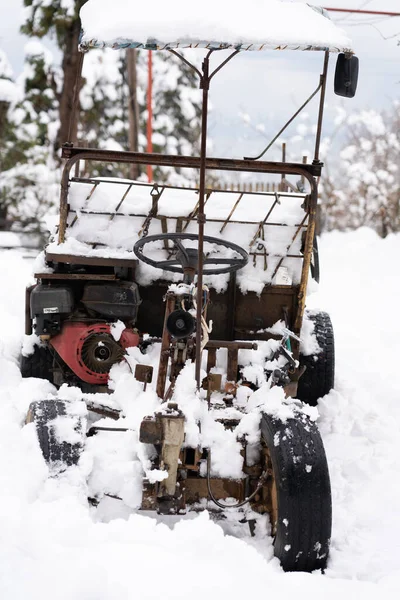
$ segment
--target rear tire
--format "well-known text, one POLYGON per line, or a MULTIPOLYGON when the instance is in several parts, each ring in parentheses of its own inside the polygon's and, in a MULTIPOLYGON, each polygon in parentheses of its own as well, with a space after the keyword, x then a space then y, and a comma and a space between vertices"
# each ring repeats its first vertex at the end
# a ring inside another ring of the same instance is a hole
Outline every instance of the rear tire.
POLYGON ((307 403, 312 406, 317 406, 318 399, 329 393, 334 386, 335 372, 335 355, 333 326, 329 315, 325 312, 308 313, 308 319, 314 322, 314 334, 320 348, 320 353, 305 356, 300 354, 300 365, 307 368, 299 380, 298 385, 297 397, 302 401, 307 403))
POLYGON ((81 416, 72 415, 68 414, 68 402, 60 400, 33 401, 30 405, 25 423, 34 423, 40 447, 45 460, 50 465, 58 465, 61 470, 78 463, 83 448, 85 436, 84 421, 86 420, 81 416), (68 422, 63 424, 62 428, 57 429, 57 419, 62 416, 68 422))
POLYGON ((53 357, 49 349, 45 346, 39 346, 35 345, 33 353, 27 356, 21 356, 20 366, 22 378, 34 377, 48 380, 53 384, 53 375, 52 371, 53 365, 53 357))
POLYGON ((272 475, 265 485, 269 500, 273 494, 272 505, 276 507, 270 514, 271 518, 272 532, 274 536, 274 552, 285 571, 311 571, 325 568, 328 556, 331 533, 331 493, 328 466, 322 441, 316 424, 299 411, 295 417, 283 422, 265 414, 261 418, 261 437, 272 467, 272 475))

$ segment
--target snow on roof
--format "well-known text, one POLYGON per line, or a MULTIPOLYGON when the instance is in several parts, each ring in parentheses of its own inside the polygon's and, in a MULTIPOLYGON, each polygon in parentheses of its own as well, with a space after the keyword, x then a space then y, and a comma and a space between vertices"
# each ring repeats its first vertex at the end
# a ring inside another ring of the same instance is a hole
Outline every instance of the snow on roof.
POLYGON ((133 2, 129 0, 89 0, 80 11, 83 30, 81 50, 96 47, 162 49, 196 47, 214 49, 262 50, 273 49, 326 50, 333 52, 352 52, 351 41, 343 30, 337 27, 329 18, 323 9, 306 4, 286 2, 279 0, 247 0, 243 2, 228 0, 203 0, 196 2, 185 0, 152 0, 147 4, 133 2))

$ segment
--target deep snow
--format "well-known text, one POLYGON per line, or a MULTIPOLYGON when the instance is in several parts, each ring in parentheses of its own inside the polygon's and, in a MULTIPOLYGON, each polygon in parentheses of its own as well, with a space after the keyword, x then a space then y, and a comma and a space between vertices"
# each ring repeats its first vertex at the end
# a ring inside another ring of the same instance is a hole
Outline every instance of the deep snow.
POLYGON ((270 537, 250 538, 246 526, 240 525, 234 511, 222 528, 203 513, 170 526, 146 516, 134 514, 116 501, 103 502, 97 510, 87 508, 84 471, 97 473, 97 480, 90 479, 91 487, 126 484, 129 499, 129 474, 134 466, 130 452, 130 433, 123 434, 117 447, 103 434, 104 453, 88 455, 85 465, 61 479, 47 479, 47 469, 41 457, 32 426, 22 427, 29 403, 55 391, 49 383, 38 380, 21 380, 17 362, 23 330, 24 287, 30 276, 31 265, 14 251, 0 253, 0 275, 4 283, 0 298, 3 319, 0 342, 0 597, 4 600, 25 598, 94 600, 167 597, 196 599, 274 594, 286 597, 293 595, 300 600, 318 595, 328 599, 353 596, 397 598, 400 585, 400 491, 399 474, 400 384, 396 376, 400 324, 395 315, 400 286, 396 265, 400 249, 400 235, 381 240, 369 229, 354 232, 325 234, 321 240, 322 281, 319 292, 309 298, 308 307, 319 307, 330 312, 335 327, 337 355, 336 389, 319 402, 319 424, 326 448, 332 481, 334 515, 331 557, 326 575, 284 574, 273 555, 270 537), (104 475, 112 464, 114 482, 104 475), (94 463, 108 455, 109 465, 94 463))

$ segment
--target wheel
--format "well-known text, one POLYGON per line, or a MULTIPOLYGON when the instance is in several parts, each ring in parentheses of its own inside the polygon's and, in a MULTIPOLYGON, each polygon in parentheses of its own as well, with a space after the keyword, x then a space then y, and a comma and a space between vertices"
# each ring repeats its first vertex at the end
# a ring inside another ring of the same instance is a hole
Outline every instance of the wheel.
POLYGON ((33 353, 27 356, 21 356, 20 366, 21 372, 23 378, 34 377, 48 380, 53 384, 53 375, 52 371, 53 363, 53 357, 49 349, 45 346, 39 346, 35 345, 33 353))
POLYGON ((265 414, 261 418, 261 436, 265 458, 265 464, 269 476, 263 490, 265 503, 269 506, 270 517, 274 542, 274 552, 285 571, 303 571, 310 572, 316 569, 323 569, 327 563, 331 533, 331 497, 330 482, 327 462, 321 438, 315 423, 299 411, 295 417, 283 422, 265 414))
POLYGON ((61 470, 69 466, 77 465, 84 444, 85 434, 84 421, 86 420, 79 414, 71 414, 69 410, 71 404, 66 401, 58 400, 46 400, 44 401, 37 401, 30 404, 25 423, 34 423, 40 447, 43 455, 47 463, 51 465, 57 464, 61 470), (56 422, 60 417, 60 422, 56 422))
POLYGON ((299 380, 298 385, 297 397, 312 406, 316 406, 319 398, 323 397, 334 387, 335 367, 334 335, 331 320, 328 314, 324 312, 307 313, 308 319, 314 322, 314 333, 320 349, 319 353, 306 356, 300 354, 300 365, 307 368, 299 380))

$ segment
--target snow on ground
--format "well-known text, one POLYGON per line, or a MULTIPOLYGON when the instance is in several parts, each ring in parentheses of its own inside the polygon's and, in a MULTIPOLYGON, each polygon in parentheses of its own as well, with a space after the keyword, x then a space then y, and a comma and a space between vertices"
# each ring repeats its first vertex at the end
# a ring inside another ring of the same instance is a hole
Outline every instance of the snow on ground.
MULTIPOLYGON (((18 368, 18 357, 23 328, 25 283, 29 280, 31 267, 18 253, 11 251, 0 253, 2 327, 0 341, 0 596, 4 600, 23 598, 95 600, 168 597, 197 599, 277 594, 286 598, 293 595, 300 600, 319 595, 328 599, 341 597, 397 598, 400 584, 400 512, 399 454, 400 384, 396 376, 398 343, 400 328, 396 313, 400 284, 395 265, 400 249, 400 235, 381 240, 371 230, 363 229, 356 232, 327 234, 321 238, 322 281, 320 289, 307 303, 312 308, 320 307, 330 312, 336 332, 337 366, 337 388, 319 402, 320 426, 328 457, 332 482, 334 515, 331 557, 326 574, 284 574, 273 555, 271 539, 260 531, 255 538, 250 538, 246 526, 239 524, 234 512, 222 528, 205 513, 170 524, 122 508, 118 502, 89 509, 86 502, 86 484, 83 477, 93 469, 89 452, 84 466, 58 479, 47 479, 47 469, 41 456, 32 426, 22 426, 31 400, 45 398, 55 390, 48 382, 33 379, 21 380, 18 368)), ((114 473, 116 479, 127 480, 131 458, 129 431, 116 449, 103 437, 111 459, 121 458, 121 470, 114 473)))

